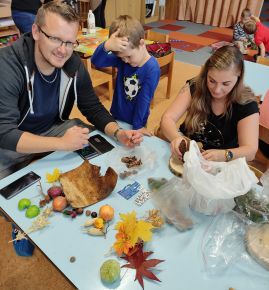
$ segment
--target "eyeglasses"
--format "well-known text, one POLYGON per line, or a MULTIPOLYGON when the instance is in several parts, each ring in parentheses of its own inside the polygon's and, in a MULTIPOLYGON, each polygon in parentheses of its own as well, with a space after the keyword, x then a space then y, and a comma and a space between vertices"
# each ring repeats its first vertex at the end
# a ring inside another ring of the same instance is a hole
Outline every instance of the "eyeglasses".
POLYGON ((71 49, 76 49, 74 48, 78 47, 79 43, 76 39, 76 42, 75 43, 68 41, 64 41, 56 37, 52 36, 51 36, 46 33, 39 27, 39 30, 54 44, 56 45, 54 46, 61 47, 64 43, 66 47, 66 48, 71 49))

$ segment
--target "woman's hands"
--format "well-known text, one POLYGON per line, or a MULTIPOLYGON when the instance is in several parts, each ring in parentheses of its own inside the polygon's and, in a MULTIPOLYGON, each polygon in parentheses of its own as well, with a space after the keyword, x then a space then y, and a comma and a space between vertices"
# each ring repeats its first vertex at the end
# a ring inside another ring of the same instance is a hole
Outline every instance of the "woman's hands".
POLYGON ((185 138, 183 137, 185 136, 179 136, 175 138, 171 141, 170 146, 171 152, 174 157, 179 159, 182 160, 182 154, 179 149, 179 146, 182 140, 185 140, 187 142, 185 138))
POLYGON ((210 149, 205 151, 204 152, 203 150, 202 155, 206 160, 211 161, 226 161, 225 150, 214 149, 210 149))

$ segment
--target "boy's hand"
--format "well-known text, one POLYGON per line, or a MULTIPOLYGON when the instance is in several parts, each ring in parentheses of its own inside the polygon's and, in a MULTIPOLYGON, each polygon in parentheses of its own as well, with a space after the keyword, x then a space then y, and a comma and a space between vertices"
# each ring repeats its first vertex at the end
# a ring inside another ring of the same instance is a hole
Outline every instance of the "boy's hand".
POLYGON ((127 37, 119 37, 119 29, 111 35, 109 39, 105 42, 104 46, 107 51, 113 51, 120 52, 125 51, 129 44, 128 39, 127 37))
POLYGON ((117 133, 117 138, 120 143, 126 146, 131 148, 141 144, 140 143, 144 140, 143 139, 142 134, 137 130, 119 130, 118 135, 117 133))

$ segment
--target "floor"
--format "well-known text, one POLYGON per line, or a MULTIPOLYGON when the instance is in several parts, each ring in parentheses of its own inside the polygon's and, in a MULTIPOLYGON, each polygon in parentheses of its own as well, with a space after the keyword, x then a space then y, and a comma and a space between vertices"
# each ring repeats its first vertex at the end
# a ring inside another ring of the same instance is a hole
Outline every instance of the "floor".
MULTIPOLYGON (((201 66, 209 58, 212 52, 211 44, 221 41, 232 42, 232 28, 220 28, 212 26, 194 23, 186 21, 165 20, 151 23, 144 26, 145 30, 150 29, 165 34, 169 34, 169 40, 175 52, 175 59, 182 62, 201 66)), ((260 18, 263 24, 269 26, 269 0, 265 0, 261 13, 260 18)), ((250 51, 248 56, 246 54, 245 59, 249 61, 253 61, 253 54, 256 52, 250 51)))

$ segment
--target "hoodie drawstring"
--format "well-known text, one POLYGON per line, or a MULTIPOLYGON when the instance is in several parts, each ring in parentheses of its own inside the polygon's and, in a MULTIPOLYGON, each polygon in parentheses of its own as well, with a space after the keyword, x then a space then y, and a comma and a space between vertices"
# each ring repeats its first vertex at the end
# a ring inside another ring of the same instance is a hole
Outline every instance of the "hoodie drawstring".
POLYGON ((78 99, 77 94, 77 90, 76 86, 77 78, 77 73, 74 78, 74 86, 75 100, 74 101, 76 106, 77 104, 77 97, 78 99))
POLYGON ((30 81, 28 70, 27 66, 25 64, 24 67, 26 73, 27 87, 28 95, 30 106, 30 113, 33 114, 34 114, 33 106, 32 95, 32 85, 30 81))

